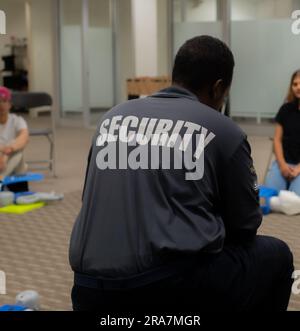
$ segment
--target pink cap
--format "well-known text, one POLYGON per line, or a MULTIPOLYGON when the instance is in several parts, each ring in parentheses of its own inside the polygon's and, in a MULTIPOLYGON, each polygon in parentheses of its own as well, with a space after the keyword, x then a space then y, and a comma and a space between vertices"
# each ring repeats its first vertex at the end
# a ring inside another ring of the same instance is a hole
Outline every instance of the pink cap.
POLYGON ((11 94, 10 90, 5 87, 1 86, 0 87, 0 98, 3 100, 7 101, 11 101, 11 94))

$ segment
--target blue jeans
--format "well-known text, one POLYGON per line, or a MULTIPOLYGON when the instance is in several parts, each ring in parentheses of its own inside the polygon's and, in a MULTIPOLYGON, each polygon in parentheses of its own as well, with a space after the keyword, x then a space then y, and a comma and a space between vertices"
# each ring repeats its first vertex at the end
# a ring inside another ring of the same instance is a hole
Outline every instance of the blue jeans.
POLYGON ((265 183, 265 186, 272 188, 273 188, 279 191, 282 190, 288 190, 294 192, 298 195, 300 196, 300 176, 298 176, 292 180, 290 181, 288 180, 282 175, 277 161, 274 161, 271 166, 267 175, 265 183))

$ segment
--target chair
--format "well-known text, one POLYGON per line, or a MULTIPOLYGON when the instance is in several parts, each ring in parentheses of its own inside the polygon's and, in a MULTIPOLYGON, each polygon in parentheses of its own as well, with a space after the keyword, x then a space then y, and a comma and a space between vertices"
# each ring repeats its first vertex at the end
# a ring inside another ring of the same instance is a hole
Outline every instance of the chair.
MULTIPOLYGON (((47 160, 37 160, 26 162, 29 164, 47 164, 47 166, 35 166, 35 169, 42 170, 50 170, 53 176, 55 176, 55 125, 53 115, 51 110, 51 128, 35 129, 29 130, 29 134, 33 137, 37 137, 44 136, 49 142, 50 146, 49 159, 47 160)), ((50 95, 46 93, 36 92, 12 92, 12 103, 15 108, 24 108, 28 109, 41 107, 46 106, 52 106, 52 99, 50 95)))

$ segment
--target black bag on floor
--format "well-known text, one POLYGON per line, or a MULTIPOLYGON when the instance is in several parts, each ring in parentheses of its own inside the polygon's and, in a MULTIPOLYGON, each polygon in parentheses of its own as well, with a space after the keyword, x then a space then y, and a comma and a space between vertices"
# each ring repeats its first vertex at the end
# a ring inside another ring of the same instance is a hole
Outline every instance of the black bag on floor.
POLYGON ((18 182, 20 183, 10 184, 6 186, 8 190, 14 193, 26 192, 30 191, 29 190, 28 182, 18 182))

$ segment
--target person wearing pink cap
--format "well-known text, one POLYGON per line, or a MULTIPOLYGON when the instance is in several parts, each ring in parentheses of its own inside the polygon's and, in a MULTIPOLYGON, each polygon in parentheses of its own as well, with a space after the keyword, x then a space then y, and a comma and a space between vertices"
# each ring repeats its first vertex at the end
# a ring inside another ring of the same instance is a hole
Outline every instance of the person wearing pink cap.
POLYGON ((9 175, 22 173, 26 171, 26 168, 23 157, 23 151, 29 140, 29 133, 26 121, 21 117, 14 114, 10 114, 10 110, 12 106, 11 101, 11 91, 5 87, 0 86, 0 180, 9 175))

